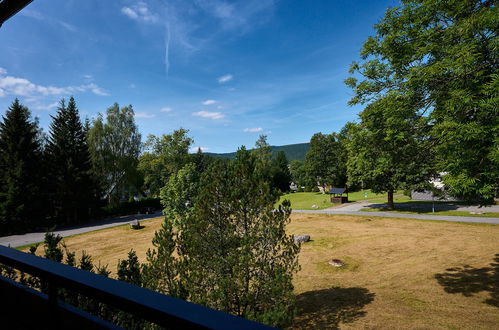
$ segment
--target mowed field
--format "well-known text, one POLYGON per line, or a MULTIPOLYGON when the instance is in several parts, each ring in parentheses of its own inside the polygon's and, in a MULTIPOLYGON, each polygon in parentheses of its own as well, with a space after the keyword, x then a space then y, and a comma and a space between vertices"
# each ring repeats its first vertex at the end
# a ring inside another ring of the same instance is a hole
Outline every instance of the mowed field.
MULTIPOLYGON (((293 327, 311 329, 357 328, 376 329, 497 329, 499 325, 499 226, 370 217, 334 216, 307 214, 292 214, 292 223, 288 226, 290 234, 311 234, 312 241, 304 244, 299 257, 301 268, 294 281, 297 298, 297 316, 293 327), (343 260, 347 266, 340 268, 331 267, 327 262, 333 258, 343 260)), ((95 263, 107 264, 114 274, 119 259, 124 259, 131 248, 135 249, 140 259, 145 261, 145 251, 150 247, 154 231, 159 229, 162 218, 141 222, 145 227, 137 232, 122 226, 66 238, 65 242, 70 250, 85 251, 93 256, 95 263)))

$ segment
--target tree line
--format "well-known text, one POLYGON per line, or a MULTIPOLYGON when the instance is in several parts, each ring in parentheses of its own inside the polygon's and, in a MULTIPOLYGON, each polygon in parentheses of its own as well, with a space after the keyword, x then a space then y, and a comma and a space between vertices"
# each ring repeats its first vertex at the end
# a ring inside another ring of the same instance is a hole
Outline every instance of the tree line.
MULTIPOLYGON (((107 109, 105 116, 100 113, 94 121, 81 120, 75 99, 71 97, 68 102, 62 99, 49 127, 48 135, 43 132, 29 110, 16 99, 6 112, 0 125, 0 235, 52 227, 56 225, 73 225, 93 220, 106 215, 123 212, 136 212, 139 205, 160 206, 159 200, 160 190, 168 183, 169 178, 189 163, 195 164, 198 171, 203 172, 213 160, 199 150, 194 154, 188 153, 194 141, 188 135, 188 131, 182 128, 158 137, 151 134, 143 145, 139 130, 134 120, 134 112, 131 105, 123 107, 115 104, 107 109), (151 203, 135 203, 141 199, 153 199, 151 203)), ((273 186, 283 191, 288 189, 290 178, 286 157, 283 152, 273 156, 263 135, 255 152, 262 161, 260 170, 273 186)))

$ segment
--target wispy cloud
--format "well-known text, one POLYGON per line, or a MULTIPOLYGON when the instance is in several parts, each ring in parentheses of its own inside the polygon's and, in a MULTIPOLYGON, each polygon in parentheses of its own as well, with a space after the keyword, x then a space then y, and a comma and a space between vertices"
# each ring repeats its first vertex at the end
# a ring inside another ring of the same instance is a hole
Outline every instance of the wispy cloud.
POLYGON ((257 127, 255 128, 246 128, 242 131, 245 132, 251 133, 262 132, 263 130, 263 128, 261 127, 257 127))
POLYGON ((0 97, 8 95, 21 96, 27 96, 34 97, 38 96, 61 95, 73 94, 73 93, 90 91, 96 95, 105 96, 110 95, 95 83, 91 83, 74 86, 59 87, 38 85, 33 83, 27 79, 7 75, 7 71, 0 67, 0 97))
POLYGON ((190 153, 195 153, 199 150, 197 149, 201 149, 202 152, 204 152, 210 149, 211 148, 206 147, 198 146, 194 147, 191 147, 189 150, 190 153))
POLYGON ((199 112, 195 112, 191 114, 194 116, 196 116, 206 118, 213 119, 215 120, 224 118, 225 116, 223 113, 219 112, 200 111, 199 112))
POLYGON ((218 101, 210 99, 208 100, 207 100, 201 103, 204 105, 209 105, 214 104, 218 101))
POLYGON ((218 78, 218 82, 222 84, 232 80, 233 79, 233 75, 229 74, 222 76, 218 78))
POLYGON ((130 7, 121 7, 121 13, 134 20, 147 23, 154 23, 158 21, 159 17, 150 10, 147 3, 141 1, 136 4, 130 7))
POLYGON ((150 119, 155 117, 155 115, 153 114, 151 114, 143 112, 137 112, 136 114, 135 112, 135 117, 138 118, 150 119))
POLYGON ((121 7, 120 12, 132 20, 155 27, 164 31, 164 48, 163 59, 165 72, 168 77, 172 64, 171 55, 175 52, 183 52, 189 55, 204 48, 212 47, 229 33, 232 37, 242 35, 268 21, 273 14, 276 0, 243 0, 235 1, 213 0, 195 0, 191 1, 179 0, 151 1, 144 0, 132 5, 121 7), (211 28, 213 32, 208 35, 200 32, 211 28))
POLYGON ((160 111, 165 112, 169 112, 173 111, 173 108, 169 107, 164 107, 160 109, 160 111))
POLYGON ((39 110, 51 110, 57 107, 59 103, 57 102, 52 103, 47 105, 38 105, 34 106, 34 109, 39 110))
POLYGON ((57 25, 61 26, 67 30, 71 32, 77 32, 77 28, 73 25, 64 21, 45 16, 45 15, 35 10, 29 9, 25 9, 20 12, 20 15, 41 21, 44 21, 49 23, 53 25, 57 25))

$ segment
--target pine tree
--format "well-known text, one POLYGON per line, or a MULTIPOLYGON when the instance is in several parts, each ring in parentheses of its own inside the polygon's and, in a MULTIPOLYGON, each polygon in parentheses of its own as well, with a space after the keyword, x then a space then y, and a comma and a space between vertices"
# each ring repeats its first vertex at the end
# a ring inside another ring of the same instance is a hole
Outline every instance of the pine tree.
POLYGON ((42 161, 42 156, 39 138, 38 126, 30 117, 30 111, 16 99, 8 109, 0 125, 0 235, 18 231, 24 231, 36 227, 44 218, 42 206, 41 191, 42 178, 40 169, 42 161))
POLYGON ((292 237, 285 233, 291 211, 289 201, 285 201, 276 210, 274 205, 280 196, 259 173, 259 160, 254 153, 241 148, 233 161, 214 160, 198 180, 193 166, 186 166, 161 192, 166 218, 162 228, 156 233, 153 243, 155 249, 148 252, 148 263, 144 267, 145 285, 158 291, 226 312, 282 328, 290 324, 293 314, 293 293, 292 276, 298 270, 297 255, 300 247, 295 244, 292 237))
POLYGON ((50 172, 51 194, 51 200, 54 214, 58 220, 68 224, 81 222, 89 217, 90 210, 94 204, 96 199, 95 195, 97 190, 95 181, 92 175, 92 169, 85 131, 80 119, 74 98, 72 96, 67 105, 61 100, 56 116, 52 117, 53 120, 50 127, 50 135, 46 150, 50 172))
POLYGON ((288 165, 288 161, 286 155, 284 151, 279 151, 276 155, 272 160, 272 167, 271 171, 272 179, 272 186, 277 189, 278 189, 282 192, 286 192, 290 189, 291 175, 288 165))

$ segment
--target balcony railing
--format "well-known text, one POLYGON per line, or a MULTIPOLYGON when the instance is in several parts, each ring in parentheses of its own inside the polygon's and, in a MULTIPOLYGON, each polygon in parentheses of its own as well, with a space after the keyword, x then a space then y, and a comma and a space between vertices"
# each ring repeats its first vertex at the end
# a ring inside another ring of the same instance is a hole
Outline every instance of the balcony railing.
POLYGON ((271 329, 268 326, 152 291, 147 289, 78 269, 70 266, 5 247, 0 245, 0 263, 37 277, 46 283, 48 288, 48 294, 36 291, 4 277, 0 276, 0 312, 2 325, 10 325, 5 328, 62 328, 66 329, 117 328, 114 325, 67 304, 59 300, 57 296, 59 287, 67 289, 111 306, 163 327, 174 329, 271 329))

